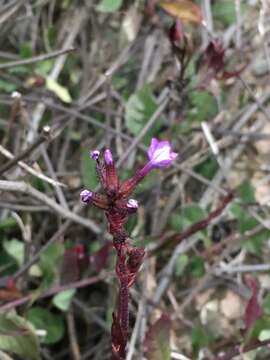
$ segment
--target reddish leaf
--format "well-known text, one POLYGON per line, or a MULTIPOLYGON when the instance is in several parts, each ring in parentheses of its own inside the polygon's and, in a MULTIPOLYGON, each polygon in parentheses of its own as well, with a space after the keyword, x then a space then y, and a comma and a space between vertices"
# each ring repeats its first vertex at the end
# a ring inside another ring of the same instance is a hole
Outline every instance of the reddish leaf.
POLYGON ((162 314, 162 315, 149 329, 146 335, 144 343, 145 348, 146 356, 148 360, 167 360, 171 359, 170 354, 170 332, 172 324, 170 317, 166 314, 162 314))
POLYGON ((76 281, 80 278, 83 271, 85 270, 89 263, 87 254, 86 254, 84 246, 80 244, 73 247, 69 249, 66 249, 64 253, 63 262, 61 272, 61 280, 62 284, 64 284, 76 281))
POLYGON ((93 266, 97 272, 99 272, 106 267, 106 265, 108 261, 109 256, 109 252, 112 246, 112 242, 108 242, 99 249, 101 250, 99 250, 92 255, 90 257, 90 262, 91 266, 93 266))
POLYGON ((16 284, 13 278, 11 277, 0 278, 0 301, 2 300, 7 301, 11 301, 19 298, 22 297, 22 293, 17 289, 16 284))
POLYGON ((225 62, 224 58, 225 56, 225 50, 222 45, 220 41, 216 40, 212 40, 209 44, 206 49, 204 55, 204 61, 209 68, 213 69, 216 74, 220 71, 224 70, 225 62))
POLYGON ((125 339, 121 329, 119 318, 113 312, 112 317, 113 315, 113 320, 111 329, 112 349, 112 359, 115 360, 124 360, 125 358, 125 352, 127 339, 125 339))
POLYGON ((199 24, 202 23, 203 18, 202 15, 201 11, 198 5, 189 0, 164 0, 159 3, 160 6, 169 14, 175 17, 177 17, 184 21, 190 22, 194 22, 199 24))
POLYGON ((198 88, 201 89, 207 89, 212 79, 223 80, 230 79, 228 78, 238 77, 242 71, 246 68, 245 64, 240 70, 236 71, 225 71, 225 50, 221 42, 217 39, 211 41, 205 50, 199 71, 198 77, 200 78, 198 88))
POLYGON ((237 77, 244 71, 247 66, 248 65, 243 65, 240 70, 236 71, 235 71, 230 72, 224 71, 222 75, 222 79, 225 80, 232 78, 237 77))
POLYGON ((185 37, 183 25, 180 19, 178 18, 169 30, 169 38, 173 46, 181 47, 184 41, 184 35, 185 37))
POLYGON ((249 330, 254 324, 262 315, 262 309, 258 301, 258 293, 259 291, 256 279, 251 276, 246 276, 246 283, 247 285, 250 289, 252 293, 251 297, 249 300, 245 310, 245 314, 244 318, 245 324, 245 331, 249 330))

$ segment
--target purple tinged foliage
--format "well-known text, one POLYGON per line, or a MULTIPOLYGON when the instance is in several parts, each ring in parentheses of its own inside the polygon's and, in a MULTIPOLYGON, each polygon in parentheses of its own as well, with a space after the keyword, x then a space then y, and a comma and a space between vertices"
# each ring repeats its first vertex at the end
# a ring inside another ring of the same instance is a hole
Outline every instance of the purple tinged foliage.
POLYGON ((92 192, 87 190, 83 190, 82 192, 81 190, 80 197, 81 201, 86 204, 90 203, 92 199, 93 195, 93 193, 92 192))
POLYGON ((245 280, 247 285, 251 291, 251 296, 249 300, 245 309, 244 319, 245 325, 245 330, 246 332, 251 330, 251 329, 255 324, 258 319, 260 319, 263 313, 262 308, 259 302, 259 289, 257 280, 252 276, 250 275, 246 275, 245 280))

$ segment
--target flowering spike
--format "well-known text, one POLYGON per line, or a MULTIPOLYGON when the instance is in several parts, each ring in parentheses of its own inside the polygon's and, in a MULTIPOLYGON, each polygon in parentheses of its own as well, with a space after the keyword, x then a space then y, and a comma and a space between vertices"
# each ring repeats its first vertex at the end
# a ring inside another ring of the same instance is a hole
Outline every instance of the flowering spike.
POLYGON ((100 151, 98 150, 92 150, 94 151, 90 151, 90 156, 93 160, 97 161, 99 157, 100 153, 100 151))
POLYGON ((81 190, 80 197, 81 201, 86 204, 90 203, 92 199, 93 195, 93 193, 92 192, 87 190, 83 190, 82 192, 81 190))
MULTIPOLYGON (((133 177, 120 184, 112 154, 110 150, 106 149, 101 158, 98 150, 94 150, 90 152, 91 158, 96 161, 96 170, 99 176, 104 192, 104 194, 83 190, 80 195, 82 202, 91 204, 104 210, 107 218, 108 225, 108 229, 113 238, 113 245, 116 251, 117 259, 115 271, 119 281, 119 292, 117 309, 113 316, 113 321, 111 330, 113 359, 118 360, 125 358, 128 335, 129 315, 129 288, 133 285, 145 255, 144 249, 130 246, 128 240, 128 232, 124 229, 130 214, 135 213, 139 206, 137 200, 128 198, 131 193, 148 172, 154 168, 167 166, 176 158, 177 154, 171 151, 171 146, 168 141, 159 141, 153 138, 148 151, 149 160, 143 168, 137 171, 133 177)), ((108 250, 106 247, 105 252, 102 256, 106 259, 108 250)), ((78 249, 78 257, 80 257, 80 249, 78 249)), ((101 267, 106 264, 103 260, 101 267)))

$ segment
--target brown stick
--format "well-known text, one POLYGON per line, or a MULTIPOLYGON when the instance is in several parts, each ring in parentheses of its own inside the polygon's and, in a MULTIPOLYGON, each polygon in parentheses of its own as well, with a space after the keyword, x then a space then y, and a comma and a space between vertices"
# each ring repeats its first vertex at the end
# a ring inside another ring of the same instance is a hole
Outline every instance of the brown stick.
POLYGON ((187 238, 204 229, 209 225, 211 221, 219 216, 230 202, 231 202, 234 196, 231 192, 223 200, 221 205, 215 210, 211 212, 208 216, 208 217, 203 220, 192 225, 181 233, 174 236, 169 239, 164 241, 160 244, 153 250, 149 253, 149 256, 155 255, 157 252, 161 250, 170 246, 174 245, 174 246, 182 241, 187 238))
MULTIPOLYGON (((108 277, 109 273, 104 273, 99 275, 84 279, 79 281, 64 285, 52 287, 52 288, 40 294, 36 299, 36 300, 46 298, 67 290, 75 288, 75 289, 82 288, 103 280, 108 277)), ((7 311, 22 305, 28 302, 29 301, 33 300, 34 296, 33 294, 29 294, 19 299, 0 306, 0 312, 2 312, 7 311)))

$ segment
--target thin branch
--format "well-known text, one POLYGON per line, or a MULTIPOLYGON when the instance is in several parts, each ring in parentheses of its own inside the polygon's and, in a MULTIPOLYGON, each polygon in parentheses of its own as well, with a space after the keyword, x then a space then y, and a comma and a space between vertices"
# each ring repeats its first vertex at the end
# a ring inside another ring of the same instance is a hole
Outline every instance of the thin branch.
POLYGON ((49 132, 49 128, 45 127, 43 130, 42 134, 27 148, 19 154, 9 161, 3 166, 0 169, 0 176, 11 168, 15 165, 21 160, 25 158, 29 155, 40 145, 45 141, 48 139, 49 132))
POLYGON ((219 268, 215 269, 214 273, 219 276, 224 273, 231 274, 237 273, 254 272, 265 272, 270 270, 270 264, 264 264, 246 265, 242 264, 244 265, 233 266, 222 264, 219 268))
POLYGON ((68 327, 68 331, 70 343, 70 347, 73 355, 73 359, 76 360, 80 360, 81 358, 80 349, 78 343, 78 339, 75 326, 74 313, 73 315, 72 307, 71 307, 68 312, 66 316, 67 323, 68 327))
POLYGON ((74 51, 75 49, 74 47, 70 47, 70 48, 54 51, 48 54, 44 54, 29 58, 30 59, 26 59, 8 62, 6 63, 0 64, 0 70, 7 69, 18 66, 27 65, 46 60, 57 57, 57 56, 61 55, 74 51))
POLYGON ((73 221, 77 223, 86 227, 96 234, 101 234, 102 230, 96 223, 89 219, 84 218, 63 207, 43 193, 39 191, 30 185, 22 181, 10 181, 0 180, 0 191, 6 191, 23 193, 29 195, 43 203, 47 205, 51 208, 62 217, 73 221))
MULTIPOLYGON (((104 280, 108 278, 109 273, 104 273, 96 276, 95 276, 78 281, 63 285, 58 286, 60 285, 55 286, 44 292, 39 295, 35 300, 37 300, 49 297, 64 291, 71 289, 76 289, 85 287, 104 280)), ((0 312, 2 312, 10 310, 22 305, 25 304, 33 299, 35 295, 31 294, 29 294, 17 300, 16 300, 0 306, 0 312)))
POLYGON ((13 277, 15 281, 17 279, 25 273, 32 265, 38 261, 40 257, 50 246, 52 244, 65 233, 71 224, 71 220, 66 220, 53 236, 44 244, 36 254, 31 257, 27 263, 23 264, 15 274, 13 277))
POLYGON ((190 237, 196 233, 206 228, 211 222, 214 219, 221 215, 221 214, 230 202, 233 200, 234 196, 231 192, 223 200, 221 205, 215 210, 210 213, 207 218, 204 219, 192 225, 181 233, 174 236, 158 245, 157 246, 151 253, 150 251, 150 256, 154 255, 157 252, 161 250, 170 246, 175 245, 190 237))
MULTIPOLYGON (((23 169, 30 174, 52 185, 53 186, 60 185, 58 186, 66 187, 66 185, 60 182, 57 182, 45 175, 37 171, 30 166, 26 164, 26 163, 22 161, 18 161, 17 164, 23 169)), ((0 153, 9 159, 14 159, 15 157, 14 155, 1 145, 0 146, 0 153)))
POLYGON ((261 347, 265 347, 269 345, 270 343, 270 339, 266 339, 268 340, 261 341, 257 341, 254 343, 249 344, 245 346, 243 346, 240 344, 237 345, 232 349, 225 354, 217 357, 216 358, 215 360, 230 360, 234 358, 235 356, 240 355, 242 354, 261 347))

